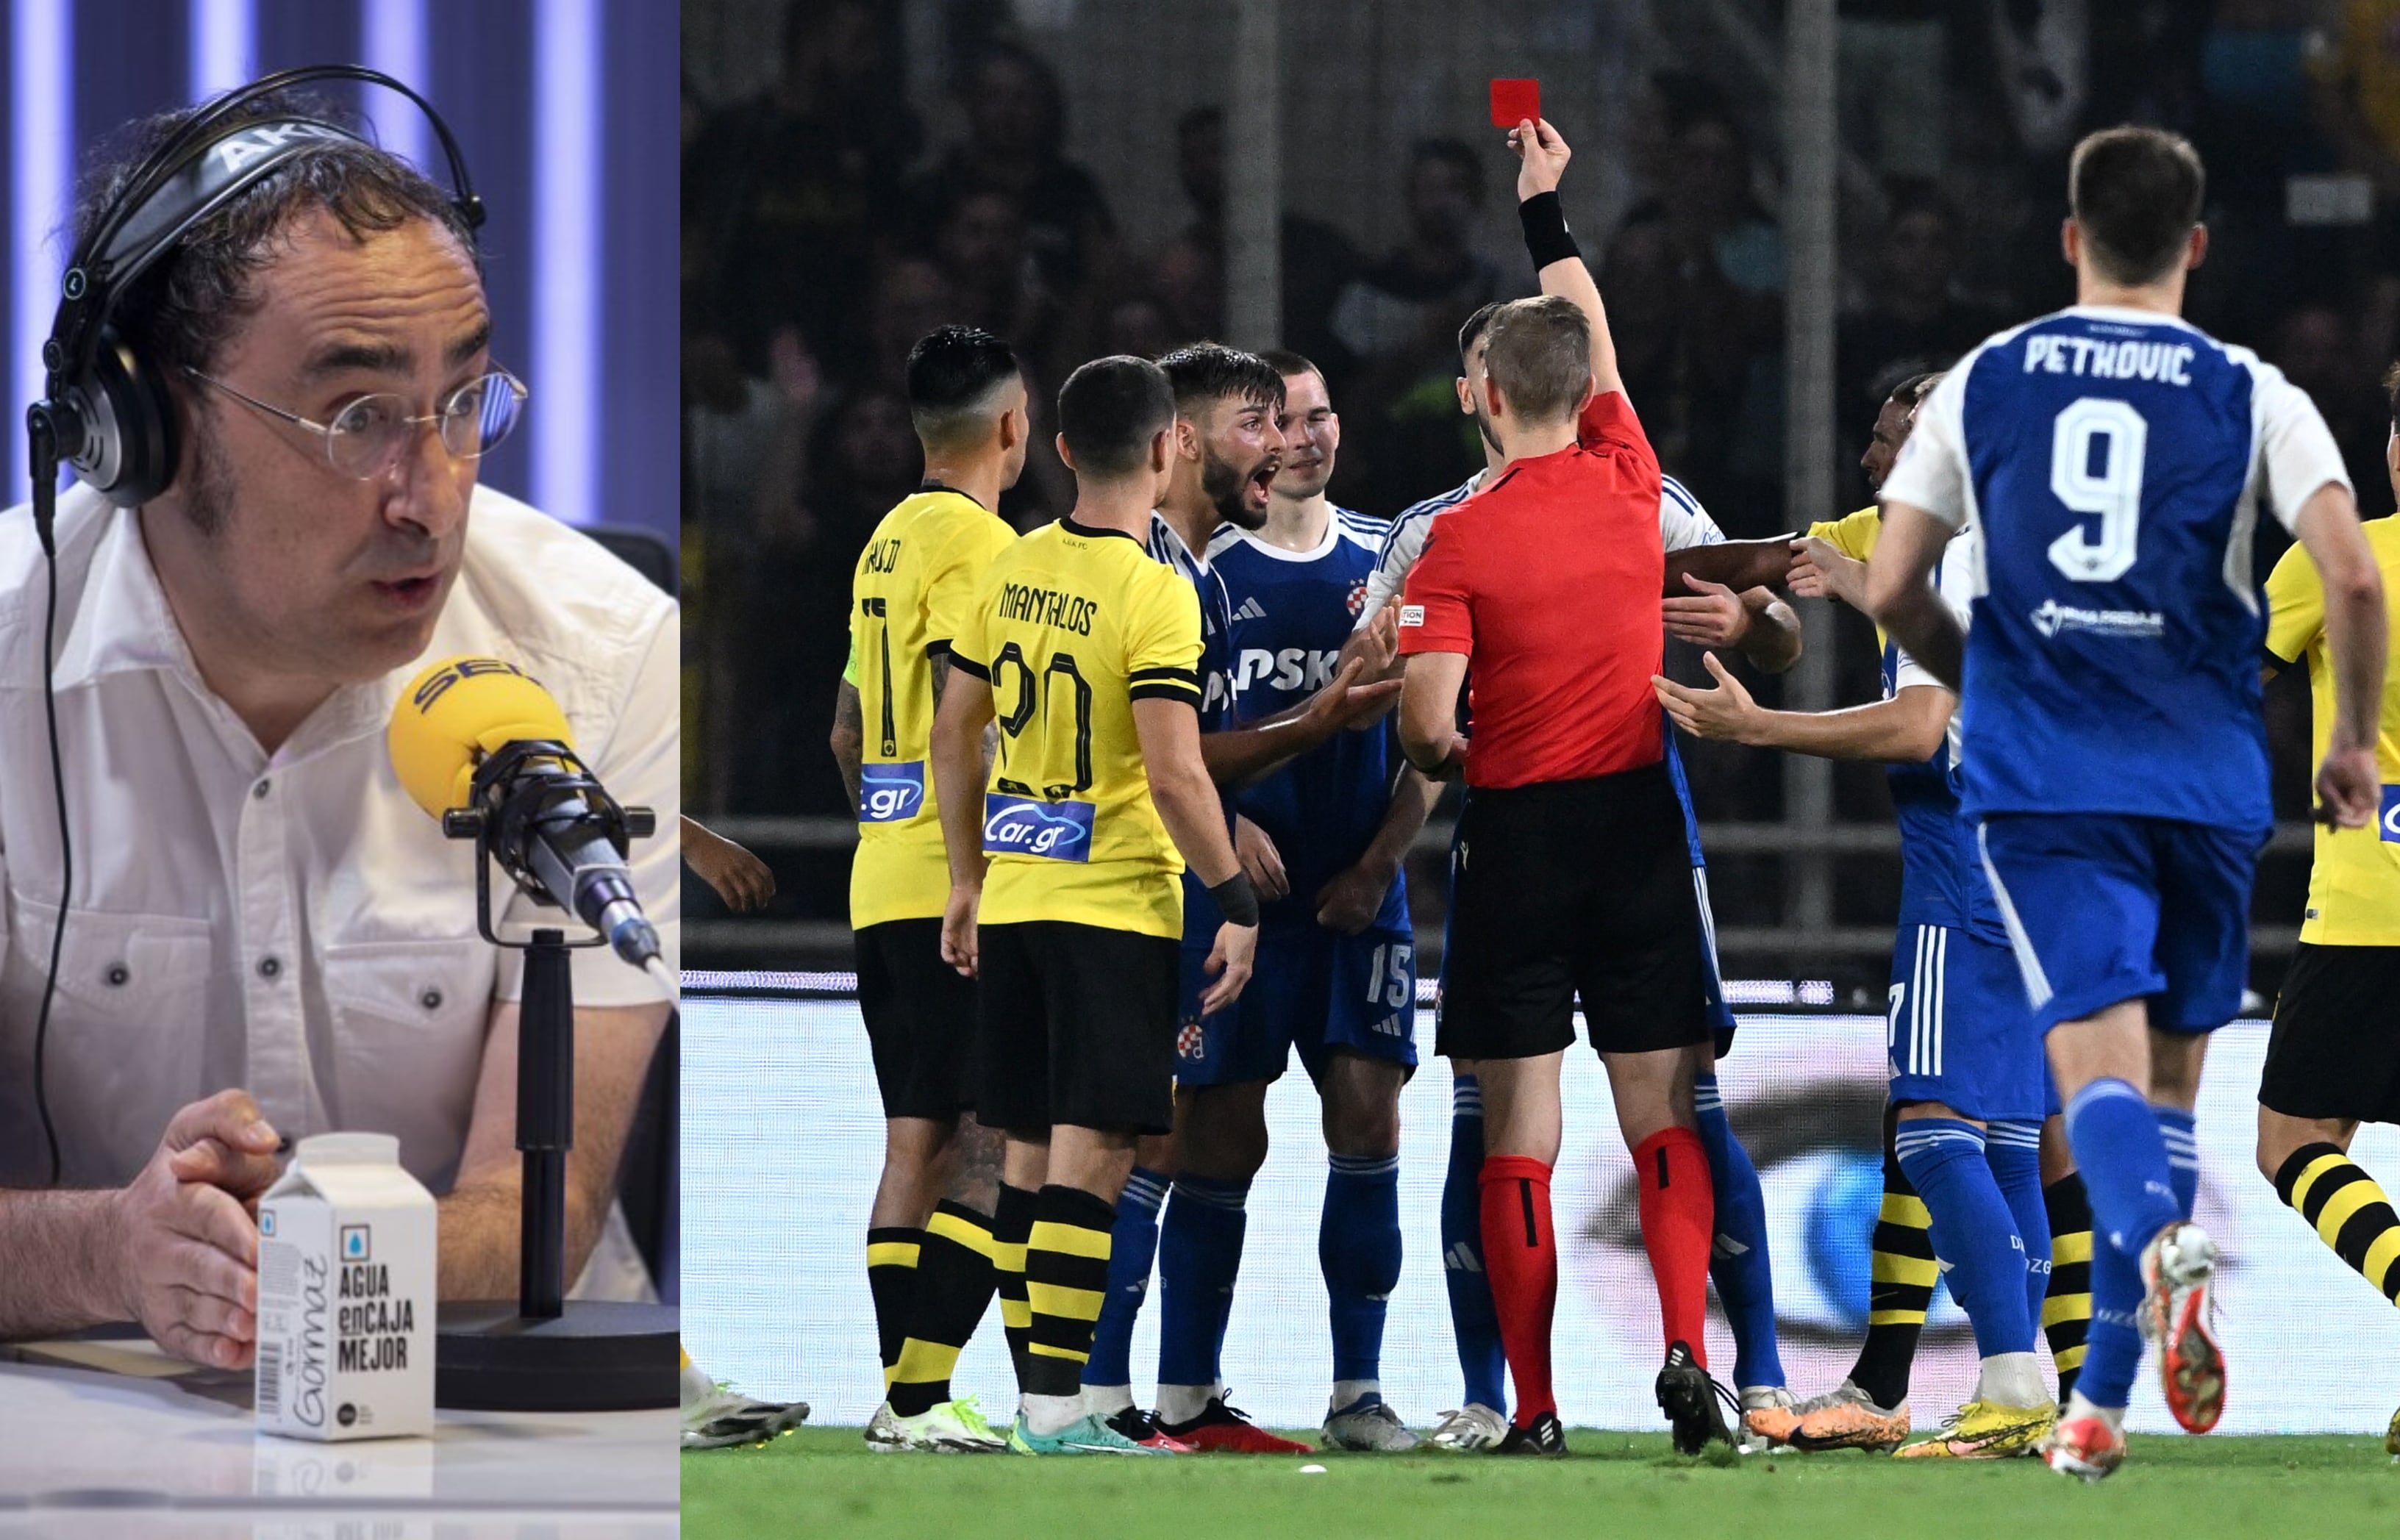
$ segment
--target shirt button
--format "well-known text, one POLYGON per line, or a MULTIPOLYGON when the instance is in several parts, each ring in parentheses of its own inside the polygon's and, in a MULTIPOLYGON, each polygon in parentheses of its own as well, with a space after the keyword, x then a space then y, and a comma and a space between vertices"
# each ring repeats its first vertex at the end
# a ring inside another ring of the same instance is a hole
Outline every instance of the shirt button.
POLYGON ((438 988, 428 988, 420 995, 420 1005, 429 1012, 437 1010, 442 1006, 443 997, 438 988))
POLYGON ((110 964, 104 974, 106 984, 111 987, 120 987, 130 981, 130 970, 123 962, 110 964))
POLYGON ((271 954, 261 959, 257 966, 258 974, 266 979, 272 980, 280 976, 282 965, 279 958, 271 954))
POLYGON ((271 784, 271 778, 262 778, 254 784, 252 794, 254 799, 264 799, 269 795, 271 784))

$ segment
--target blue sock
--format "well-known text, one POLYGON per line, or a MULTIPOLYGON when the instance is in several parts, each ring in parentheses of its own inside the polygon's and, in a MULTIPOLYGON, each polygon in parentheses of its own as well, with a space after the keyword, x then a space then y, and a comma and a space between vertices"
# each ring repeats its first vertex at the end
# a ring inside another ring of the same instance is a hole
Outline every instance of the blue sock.
MULTIPOLYGON (((2154 1234, 2181 1217, 2166 1145, 2158 1116, 2140 1092, 2121 1079, 2105 1078, 2093 1081, 2077 1093, 2066 1110, 2066 1129, 2091 1202, 2096 1254, 2102 1245, 2117 1249, 2132 1263, 2154 1234)), ((2094 1307, 2099 1309, 2098 1274, 2094 1273, 2094 1307)))
POLYGON ((2136 1316, 2143 1296, 2137 1249, 2132 1254, 2106 1243, 2094 1244, 2090 1270, 2093 1296, 2093 1310, 2086 1339, 2087 1350, 2074 1389, 2097 1407, 2126 1408, 2143 1350, 2136 1316))
POLYGON ((2013 1220, 1987 1164, 1984 1134, 1968 1122, 1947 1118, 1921 1118, 1900 1121, 1894 1142, 1902 1166, 1927 1207, 1933 1250, 1948 1266, 1944 1275, 1949 1290, 1970 1316, 1981 1356, 2033 1351, 2033 1325, 2028 1315, 2025 1256, 2013 1220))
POLYGON ((1188 1176, 1178 1177, 1160 1228, 1159 1264, 1161 1293, 1159 1384, 1210 1385, 1219 1378, 1220 1356, 1245 1234, 1248 1183, 1188 1176))
POLYGON ((2172 1107, 2155 1107, 2155 1111, 2168 1155, 2171 1182, 2182 1219, 2191 1219, 2196 1198, 2199 1164, 2196 1140, 2196 1120, 2193 1112, 2172 1107))
POLYGON ((1319 1260, 1328 1289, 1334 1381, 1375 1381, 1380 1379, 1380 1355, 1388 1297, 1401 1275, 1402 1246, 1398 1200, 1398 1153, 1383 1157, 1330 1156, 1319 1232, 1319 1260))
POLYGON ((1507 1412, 1506 1363, 1497 1317, 1483 1261, 1480 1224, 1480 1172, 1484 1158, 1484 1125, 1479 1082, 1473 1075, 1454 1077, 1452 1138, 1439 1214, 1444 1278, 1465 1384, 1464 1402, 1507 1412))
POLYGON ((1755 1167, 1731 1127, 1712 1072, 1701 1075, 1694 1086, 1699 1134, 1708 1156, 1712 1181, 1716 1234, 1711 1250, 1710 1272, 1737 1344, 1733 1383, 1739 1388, 1785 1385, 1786 1380, 1778 1349, 1771 1263, 1763 1195, 1755 1167))
POLYGON ((2041 1180, 2039 1154, 2040 1120, 2001 1120, 1989 1124, 1986 1134, 1986 1159, 1998 1190, 2012 1217, 2025 1250, 2027 1265, 2026 1289, 2030 1319, 2039 1328, 2052 1274, 2051 1231, 2041 1180))
POLYGON ((1135 1325, 1149 1285, 1159 1237, 1158 1215, 1170 1179, 1152 1171, 1136 1167, 1128 1177, 1117 1203, 1109 1260, 1108 1287, 1089 1357, 1081 1379, 1086 1385, 1119 1386, 1130 1384, 1130 1345, 1135 1325))

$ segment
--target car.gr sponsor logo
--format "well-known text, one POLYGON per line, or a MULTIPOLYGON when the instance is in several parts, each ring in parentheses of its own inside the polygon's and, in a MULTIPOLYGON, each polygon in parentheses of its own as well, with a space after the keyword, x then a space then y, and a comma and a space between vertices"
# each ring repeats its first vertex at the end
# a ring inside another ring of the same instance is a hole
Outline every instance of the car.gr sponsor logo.
POLYGON ((987 795, 983 849, 988 855, 1012 854, 1076 862, 1088 862, 1095 811, 1094 803, 1067 801, 1047 803, 1025 797, 994 793, 987 795))
POLYGON ((2156 639, 2163 635, 2164 619, 2163 613, 2129 610, 2095 610, 2065 606, 2054 600, 2046 600, 2030 614, 2031 623, 2046 637, 2054 637, 2065 632, 2091 633, 2110 639, 2156 639))
POLYGON ((904 822, 916 816, 924 803, 924 765, 922 761, 890 763, 868 763, 862 767, 860 818, 861 823, 904 822))
MULTIPOLYGON (((2400 843, 2400 785, 2384 785, 2381 789, 2380 810, 2379 823, 2380 839, 2384 842, 2400 843)), ((2311 909, 2308 918, 2315 919, 2315 911, 2311 909)))

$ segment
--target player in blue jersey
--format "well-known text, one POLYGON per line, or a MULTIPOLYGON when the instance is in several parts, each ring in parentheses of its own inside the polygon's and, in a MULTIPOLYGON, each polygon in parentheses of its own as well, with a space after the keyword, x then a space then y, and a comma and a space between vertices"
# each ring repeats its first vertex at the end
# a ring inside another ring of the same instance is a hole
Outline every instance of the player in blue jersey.
MULTIPOLYGON (((1391 756, 1381 729, 1341 734, 1237 792, 1236 846, 1265 899, 1273 982, 1250 1007, 1187 1021, 1178 1043, 1178 1086, 1190 1099, 1178 1189, 1227 1202, 1245 1190, 1266 1154, 1265 1093, 1296 1049, 1321 1097, 1330 1164, 1318 1240, 1333 1337, 1333 1382, 1324 1436, 1334 1448, 1399 1451, 1418 1443, 1380 1393, 1380 1358, 1385 1299, 1398 1282, 1401 1255, 1398 1196, 1398 1095, 1416 1061, 1414 942, 1399 864, 1439 789, 1391 756)), ((1221 525, 1207 552, 1233 607, 1231 662, 1244 712, 1264 715, 1292 708, 1328 683, 1348 641, 1386 525, 1332 506, 1324 494, 1335 462, 1340 428, 1320 373, 1297 354, 1269 353, 1287 392, 1279 420, 1286 446, 1263 526, 1221 525)), ((1161 1403, 1214 1383, 1239 1251, 1161 1246, 1161 1403)))
MULTIPOLYGON (((1906 1457, 2004 1458, 2030 1451, 2056 1418, 2033 1350, 2048 1281, 2050 1244, 2038 1152, 2047 1094, 2039 1044, 1998 909, 1958 812, 1957 745, 1950 731, 1957 697, 1892 643, 1884 646, 1880 702, 1823 714, 1764 710, 1718 665, 1716 688, 1698 690, 1660 678, 1654 684, 1675 724, 1695 735, 1843 759, 1886 763, 1902 837, 1902 885, 1888 1015, 1889 1096, 1894 1111, 1883 1220, 1876 1228, 1870 1338, 1843 1384, 1766 1422, 1770 1438, 1806 1449, 1890 1449, 1906 1457), (1974 1328, 1984 1365, 1976 1392, 1939 1436, 1909 1446, 1908 1366, 1939 1267, 1974 1328)), ((1795 593, 1855 598, 1875 532, 1875 511, 1815 525, 1793 578, 1795 593)), ((1953 544, 1937 584, 1953 609, 1964 608, 1972 536, 1953 544)), ((1904 440, 1914 412, 1936 375, 1905 384, 1882 414, 1904 440)), ((1878 486, 1890 457, 1871 452, 1864 468, 1878 486)))
MULTIPOLYGON (((1176 458, 1166 495, 1153 515, 1150 551, 1195 584, 1203 615, 1201 743, 1204 760, 1220 787, 1242 785, 1351 729, 1375 723, 1394 703, 1398 682, 1370 682, 1389 666, 1394 648, 1389 624, 1351 639, 1324 684, 1287 710, 1265 714, 1242 711, 1226 647, 1232 620, 1223 583, 1206 555, 1210 538, 1222 524, 1256 529, 1267 520, 1268 488, 1282 463, 1286 445, 1277 421, 1285 401, 1282 376, 1255 354, 1204 342, 1160 359, 1177 397, 1176 458)), ((1205 1375, 1173 1363, 1181 1379, 1163 1372, 1157 1418, 1134 1407, 1130 1385, 1130 1338, 1156 1257, 1200 1258, 1203 1275, 1230 1274, 1238 1258, 1248 1183, 1205 1168, 1184 1173, 1178 1152, 1190 1119, 1208 1114, 1200 1097, 1178 1093, 1177 1134, 1139 1142, 1134 1169, 1119 1199, 1107 1299, 1084 1378, 1087 1408, 1138 1443, 1164 1438, 1197 1448, 1279 1453, 1307 1449, 1258 1428, 1229 1406, 1215 1375, 1213 1345, 1192 1356, 1207 1359, 1205 1375)), ((1207 891, 1187 876, 1184 885, 1185 934, 1183 1021, 1197 1023, 1210 935, 1221 921, 1207 891)))
POLYGON ((2266 626, 2251 541, 2260 505, 2297 534, 2324 577, 2339 708, 2317 786, 2324 818, 2363 827, 2378 811, 2375 746, 2386 636, 2380 581, 2335 443, 2308 397, 2247 350, 2221 344, 2179 319, 2187 275, 2206 252, 2201 161, 2186 141, 2158 129, 2119 127, 2085 138, 2072 157, 2064 252, 2078 272, 2078 305, 1994 336, 1962 360, 1931 394, 1884 490, 1884 529, 1866 575, 1869 610, 1934 676, 1961 690, 1962 800, 2040 1029, 2094 1217, 2093 1318, 2079 1383, 2043 1450, 2052 1470, 2098 1480, 2124 1459, 2123 1413, 2146 1337, 2157 1346, 2166 1405, 2186 1429, 2205 1432, 2222 1410, 2226 1370, 2208 1320, 2216 1247, 2189 1217, 2198 1177, 2192 1115, 2207 1034, 2235 1014, 2246 976, 2249 893, 2271 818, 2257 666, 2266 626), (1963 628, 1929 583, 1955 533, 1971 519, 1981 529, 1970 627, 1963 628))
MULTIPOLYGON (((1736 552, 1696 497, 1671 476, 1661 476, 1660 526, 1671 593, 1663 606, 1668 634, 1704 647, 1734 647, 1766 673, 1786 671, 1800 656, 1798 620, 1764 583, 1763 567, 1780 577, 1781 541, 1746 542, 1736 552), (1721 566, 1722 582, 1681 579, 1703 551, 1740 558, 1721 566)), ((1481 1249, 1479 1188, 1484 1134, 1480 1078, 1473 1061, 1453 1058, 1452 1139, 1440 1214, 1444 1274, 1465 1385, 1463 1405, 1445 1414, 1429 1439, 1439 1449, 1480 1450, 1496 1447, 1507 1435, 1505 1363, 1481 1249)), ((1731 1128, 1712 1074, 1696 1086, 1696 1109, 1711 1163, 1718 1232, 1710 1271, 1736 1338, 1735 1382, 1743 1403, 1742 1446, 1765 1447, 1750 1415, 1792 1406, 1777 1348, 1771 1266, 1763 1199, 1754 1166, 1731 1128)), ((1385 614, 1423 549, 1434 519, 1473 496, 1504 461, 1480 410, 1486 328, 1496 303, 1470 315, 1459 334, 1461 372, 1454 387, 1460 412, 1477 422, 1486 452, 1486 467, 1457 487, 1411 506, 1394 520, 1378 553, 1357 624, 1363 629, 1385 614)), ((1685 822, 1710 966, 1703 983, 1722 1053, 1730 1041, 1735 1020, 1718 982, 1705 864, 1685 777, 1670 733, 1667 762, 1685 822)))

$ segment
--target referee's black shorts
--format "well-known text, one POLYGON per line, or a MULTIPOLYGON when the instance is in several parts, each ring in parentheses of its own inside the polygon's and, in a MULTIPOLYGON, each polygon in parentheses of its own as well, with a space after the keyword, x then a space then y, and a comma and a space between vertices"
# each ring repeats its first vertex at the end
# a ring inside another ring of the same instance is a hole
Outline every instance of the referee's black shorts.
POLYGON ((980 1015, 975 1052, 977 1120, 989 1127, 1025 1131, 1061 1125, 1161 1135, 1171 1129, 1180 979, 1180 940, 1070 921, 1040 920, 980 925, 978 941, 980 1015))
POLYGON ((2300 943, 2277 1001, 2258 1097, 2263 1108, 2298 1118, 2400 1124, 2400 946, 2327 946, 2300 943))
POLYGON ((1474 1059, 1531 1057, 1571 1046, 1575 999, 1581 995, 1591 1046, 1603 1054, 1674 1049, 1709 1041, 1711 1033, 1700 983, 1706 964, 1684 823, 1665 766, 1660 764, 1602 777, 1470 792, 1460 824, 1438 1049, 1443 1056, 1474 1059))
POLYGON ((886 1117, 953 1121, 975 1105, 971 1070, 978 997, 975 983, 944 962, 940 955, 940 919, 916 919, 880 922, 854 930, 860 1008, 866 1024, 886 1117))

